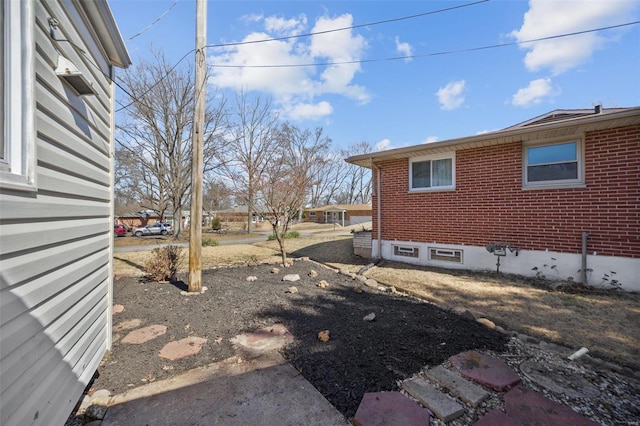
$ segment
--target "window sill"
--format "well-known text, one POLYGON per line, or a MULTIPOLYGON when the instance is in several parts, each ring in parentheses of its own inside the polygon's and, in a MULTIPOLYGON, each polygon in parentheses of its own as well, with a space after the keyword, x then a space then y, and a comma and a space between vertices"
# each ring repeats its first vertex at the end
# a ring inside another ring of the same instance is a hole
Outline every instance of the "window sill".
POLYGON ((536 185, 522 186, 522 190, 526 191, 535 190, 559 189, 579 189, 588 187, 583 183, 568 183, 564 184, 550 184, 536 185))
POLYGON ((455 187, 446 187, 442 188, 433 188, 413 189, 409 189, 409 193, 419 193, 440 192, 453 192, 457 191, 455 187))

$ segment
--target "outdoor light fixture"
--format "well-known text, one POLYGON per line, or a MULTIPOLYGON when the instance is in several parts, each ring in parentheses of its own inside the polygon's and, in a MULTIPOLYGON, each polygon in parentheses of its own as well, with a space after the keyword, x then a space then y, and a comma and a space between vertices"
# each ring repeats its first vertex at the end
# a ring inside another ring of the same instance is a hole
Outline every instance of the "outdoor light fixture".
POLYGON ((78 69, 71 61, 59 54, 58 59, 58 64, 55 71, 56 75, 68 83, 75 92, 80 96, 89 95, 97 95, 97 93, 94 89, 92 84, 78 69))

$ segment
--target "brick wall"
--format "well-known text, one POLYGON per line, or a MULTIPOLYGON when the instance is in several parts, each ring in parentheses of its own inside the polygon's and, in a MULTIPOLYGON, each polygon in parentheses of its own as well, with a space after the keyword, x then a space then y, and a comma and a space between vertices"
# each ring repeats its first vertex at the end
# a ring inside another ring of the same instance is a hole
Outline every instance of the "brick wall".
MULTIPOLYGON (((495 241, 509 242, 527 250, 546 250, 570 253, 581 253, 581 231, 590 233, 588 248, 590 253, 640 258, 640 126, 588 133, 585 137, 585 176, 586 188, 522 190, 522 147, 519 143, 456 151, 456 191, 408 193, 408 159, 398 160, 379 163, 382 170, 382 239, 482 246, 495 241)), ((373 198, 373 208, 377 208, 377 190, 373 198)), ((377 224, 374 210, 374 235, 377 235, 377 224)))

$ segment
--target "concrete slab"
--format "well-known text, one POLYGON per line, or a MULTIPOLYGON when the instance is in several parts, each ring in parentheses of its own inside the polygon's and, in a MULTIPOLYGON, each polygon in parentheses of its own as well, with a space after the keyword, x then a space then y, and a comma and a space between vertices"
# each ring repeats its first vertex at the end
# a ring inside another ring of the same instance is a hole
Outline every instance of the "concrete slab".
POLYGON ((508 416, 504 413, 498 410, 493 410, 484 416, 477 422, 472 425, 475 426, 522 426, 521 423, 512 418, 508 416))
POLYGON ((577 413, 570 408, 549 399, 534 391, 518 386, 508 392, 504 397, 507 415, 524 424, 541 425, 561 425, 584 426, 597 426, 597 423, 577 413))
POLYGON ((237 357, 204 367, 192 370, 182 375, 143 386, 113 397, 101 426, 186 425, 307 425, 312 424, 322 426, 349 425, 346 420, 324 397, 275 351, 253 360, 239 363, 237 357))
POLYGON ((430 422, 430 416, 428 411, 412 400, 399 392, 379 392, 375 393, 366 393, 363 397, 353 421, 355 426, 385 426, 389 425, 400 426, 429 426, 430 422))
POLYGON ((452 398, 442 392, 422 378, 417 377, 403 381, 402 385, 403 389, 420 402, 424 406, 428 408, 439 418, 444 422, 448 422, 464 414, 464 408, 452 398))
POLYGON ((146 327, 132 331, 124 337, 121 341, 121 343, 132 344, 141 344, 154 339, 166 333, 167 327, 163 325, 153 325, 146 327))
POLYGON ((519 375, 510 368, 505 362, 500 359, 478 353, 474 351, 468 351, 450 357, 449 359, 453 366, 456 367, 463 377, 467 378, 496 391, 504 391, 522 382, 519 375))
POLYGON ((472 407, 476 407, 485 399, 490 395, 483 388, 465 379, 458 374, 445 368, 440 365, 431 369, 426 372, 427 376, 432 380, 437 382, 448 390, 452 394, 459 398, 472 407))

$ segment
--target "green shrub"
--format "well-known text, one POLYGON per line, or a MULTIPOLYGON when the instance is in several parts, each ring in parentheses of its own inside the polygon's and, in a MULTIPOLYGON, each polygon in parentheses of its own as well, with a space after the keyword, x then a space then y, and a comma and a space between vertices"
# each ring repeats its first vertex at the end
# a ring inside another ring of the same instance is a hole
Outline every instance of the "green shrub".
POLYGON ((215 246, 219 246, 219 242, 215 239, 211 238, 203 238, 202 241, 202 246, 205 247, 209 246, 211 247, 215 246))
POLYGON ((220 220, 218 217, 214 217, 214 218, 211 225, 212 230, 217 231, 219 231, 222 227, 222 225, 220 220))
POLYGON ((172 281, 174 280, 183 260, 182 247, 173 245, 163 246, 152 250, 152 257, 148 260, 144 266, 145 271, 150 279, 154 281, 172 281))

